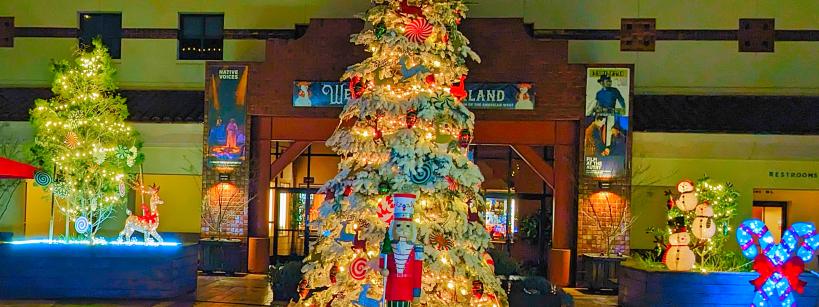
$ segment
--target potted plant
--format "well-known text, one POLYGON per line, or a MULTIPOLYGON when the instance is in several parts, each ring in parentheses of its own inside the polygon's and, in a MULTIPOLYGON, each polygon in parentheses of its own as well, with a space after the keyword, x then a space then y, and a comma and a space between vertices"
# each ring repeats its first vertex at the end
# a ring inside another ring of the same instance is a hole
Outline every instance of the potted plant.
POLYGON ((303 263, 300 261, 290 261, 280 266, 271 265, 268 276, 272 291, 274 296, 274 300, 279 301, 298 301, 300 297, 299 294, 299 284, 302 280, 303 274, 301 270, 303 263))
POLYGON ((200 250, 200 270, 207 273, 220 271, 228 275, 243 271, 242 251, 241 240, 229 237, 226 232, 227 228, 227 220, 235 210, 242 210, 250 200, 244 200, 244 193, 238 188, 227 182, 221 182, 211 187, 202 199, 202 212, 204 226, 203 233, 205 237, 199 240, 200 250))
POLYGON ((552 284, 544 277, 533 274, 534 269, 528 269, 523 266, 516 260, 512 258, 503 251, 496 249, 487 249, 494 262, 495 274, 501 280, 502 286, 508 294, 508 301, 511 306, 561 306, 563 301, 568 301, 570 298, 558 287, 552 284))
POLYGON ((627 234, 636 220, 630 213, 627 204, 614 197, 608 192, 602 192, 597 196, 593 196, 588 199, 590 203, 582 213, 593 224, 604 241, 599 253, 588 253, 581 256, 584 274, 583 280, 591 291, 596 291, 600 289, 618 290, 617 275, 617 270, 620 264, 625 258, 621 252, 614 253, 615 241, 627 234))

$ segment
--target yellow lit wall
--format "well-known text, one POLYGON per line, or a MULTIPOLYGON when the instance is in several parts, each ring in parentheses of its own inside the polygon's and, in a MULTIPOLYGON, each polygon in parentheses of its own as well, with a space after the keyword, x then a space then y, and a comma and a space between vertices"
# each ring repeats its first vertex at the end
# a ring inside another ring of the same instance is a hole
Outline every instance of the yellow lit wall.
MULTIPOLYGON (((25 238, 42 238, 48 236, 51 207, 51 195, 42 188, 38 186, 31 180, 26 180, 26 198, 25 209, 25 238)), ((54 224, 54 236, 58 237, 65 234, 65 220, 62 215, 58 213, 58 207, 55 205, 54 224)), ((69 232, 73 233, 72 225, 69 225, 69 232)))
MULTIPOLYGON (((681 133, 635 133, 634 137, 633 176, 632 212, 638 219, 631 231, 631 247, 637 249, 653 248, 652 237, 644 232, 648 226, 665 227, 666 199, 662 192, 674 186, 679 180, 687 178, 694 179, 707 175, 717 182, 731 182, 740 194, 737 215, 733 227, 750 217, 753 200, 760 200, 754 189, 789 189, 819 192, 819 178, 785 178, 769 176, 770 171, 819 172, 819 156, 815 147, 819 145, 819 136, 728 135, 681 133)), ((789 221, 801 220, 819 222, 819 210, 809 205, 799 205, 793 212, 789 209, 789 221)), ((799 204, 810 202, 810 196, 780 193, 783 198, 797 199, 799 204)))
POLYGON ((168 175, 146 174, 144 178, 146 184, 156 184, 160 186, 160 195, 165 204, 159 205, 160 224, 159 229, 160 232, 175 232, 198 233, 202 230, 200 225, 202 196, 201 189, 201 176, 179 175, 168 175))
MULTIPOLYGON (((203 129, 202 124, 158 124, 130 123, 139 132, 144 144, 143 151, 145 158, 142 168, 146 185, 154 183, 161 186, 160 196, 166 203, 159 208, 161 219, 159 232, 177 232, 200 233, 200 225, 202 148, 201 144, 203 129)), ((0 232, 12 231, 16 237, 38 238, 47 237, 51 204, 50 195, 29 179, 15 195, 15 200, 10 204, 7 214, 0 223, 0 232)), ((27 122, 9 122, 0 132, 0 139, 6 139, 10 136, 19 137, 23 143, 32 140, 31 125, 27 122)), ((112 238, 121 230, 126 216, 123 210, 118 212, 109 220, 104 223, 98 234, 104 237, 112 238)), ((54 236, 61 236, 65 231, 65 223, 58 212, 55 216, 54 236)), ((69 225, 70 232, 73 236, 73 225, 69 225)))

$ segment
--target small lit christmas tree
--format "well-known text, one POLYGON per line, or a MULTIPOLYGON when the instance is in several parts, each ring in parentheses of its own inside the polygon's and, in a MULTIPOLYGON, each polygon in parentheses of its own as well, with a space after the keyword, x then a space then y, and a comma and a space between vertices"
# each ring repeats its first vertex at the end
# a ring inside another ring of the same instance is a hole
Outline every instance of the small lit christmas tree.
MULTIPOLYGON (((677 185, 677 191, 681 195, 674 197, 672 191, 665 192, 669 197, 668 204, 669 210, 667 215, 670 222, 664 236, 666 237, 678 232, 689 232, 690 244, 686 243, 696 257, 693 269, 700 272, 715 271, 737 271, 744 265, 738 255, 725 246, 730 238, 731 225, 735 216, 739 195, 731 183, 719 184, 714 184, 707 176, 694 182, 685 179, 677 185)), ((659 237, 660 233, 654 235, 659 237)))
POLYGON ((73 63, 66 60, 55 61, 51 67, 55 74, 52 89, 55 96, 47 100, 38 99, 31 111, 31 120, 35 133, 32 151, 35 162, 43 168, 36 179, 37 183, 47 187, 55 196, 55 202, 66 219, 75 223, 75 229, 93 242, 99 226, 127 201, 127 189, 132 178, 130 171, 143 160, 140 153, 141 143, 137 132, 124 122, 128 114, 124 99, 114 92, 117 88, 112 77, 115 72, 108 52, 99 40, 95 40, 91 52, 80 48, 73 63))
POLYGON ((360 63, 350 66, 342 79, 349 80, 351 97, 340 116, 342 122, 327 144, 342 156, 339 174, 323 186, 320 192, 326 195, 320 211, 323 236, 315 244, 311 254, 305 260, 305 286, 315 290, 299 304, 306 306, 378 306, 382 301, 388 306, 506 306, 506 296, 485 253, 491 239, 475 213, 485 200, 479 194, 483 178, 477 166, 468 159, 467 153, 474 125, 474 115, 461 103, 465 97, 466 59, 479 60, 458 27, 468 8, 461 0, 373 0, 373 6, 362 16, 367 25, 361 33, 352 36, 352 42, 364 46, 372 55, 360 63))

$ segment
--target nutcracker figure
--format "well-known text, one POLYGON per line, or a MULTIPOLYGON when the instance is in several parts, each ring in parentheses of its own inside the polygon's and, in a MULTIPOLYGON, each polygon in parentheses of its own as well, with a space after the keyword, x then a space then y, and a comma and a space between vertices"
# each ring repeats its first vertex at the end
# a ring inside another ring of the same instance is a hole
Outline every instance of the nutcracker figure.
POLYGON ((423 260, 424 256, 423 245, 416 241, 417 230, 412 218, 414 210, 415 194, 395 194, 392 199, 395 205, 394 212, 394 218, 385 237, 385 241, 382 247, 379 265, 386 280, 385 293, 385 298, 388 307, 394 306, 398 307, 411 306, 413 302, 418 302, 421 294, 421 281, 423 270, 423 260))

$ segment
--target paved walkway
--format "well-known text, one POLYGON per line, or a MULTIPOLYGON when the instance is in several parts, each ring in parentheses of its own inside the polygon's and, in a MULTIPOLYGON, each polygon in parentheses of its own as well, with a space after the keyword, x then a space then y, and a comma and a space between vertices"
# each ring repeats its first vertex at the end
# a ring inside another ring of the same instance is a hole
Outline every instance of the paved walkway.
POLYGON ((577 307, 586 307, 609 306, 617 306, 618 300, 617 295, 613 293, 607 294, 589 294, 585 288, 564 288, 563 290, 573 298, 574 306, 577 307))
MULTIPOLYGON (((140 307, 177 307, 200 306, 206 307, 225 306, 271 306, 273 296, 265 275, 250 274, 243 277, 199 276, 196 294, 190 297, 177 299, 170 301, 146 300, 137 301, 131 300, 28 300, 0 301, 0 306, 85 306, 104 307, 113 306, 140 307)), ((573 297, 574 306, 578 307, 607 306, 617 306, 617 295, 586 294, 585 289, 565 288, 565 292, 573 297)), ((286 306, 286 304, 277 302, 272 306, 286 306)))

